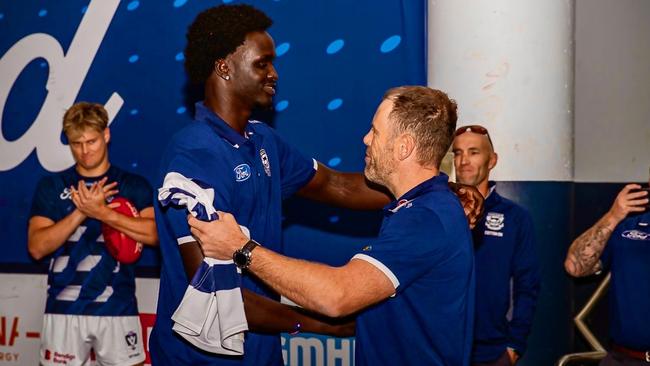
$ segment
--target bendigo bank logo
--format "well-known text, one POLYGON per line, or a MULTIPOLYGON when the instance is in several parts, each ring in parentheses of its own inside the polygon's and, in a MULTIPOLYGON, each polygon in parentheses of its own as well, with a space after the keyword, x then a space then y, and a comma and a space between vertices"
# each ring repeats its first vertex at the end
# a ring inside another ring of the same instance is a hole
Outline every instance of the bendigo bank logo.
MULTIPOLYGON (((36 149, 38 159, 43 167, 50 171, 61 171, 71 166, 74 162, 67 146, 60 141, 61 123, 64 112, 73 104, 76 98, 119 4, 120 0, 95 0, 91 1, 67 51, 63 50, 60 43, 51 35, 44 33, 36 33, 28 35, 17 42, 0 58, 0 130, 0 171, 8 171, 19 165, 36 149), (3 119, 6 123, 11 118, 3 118, 6 103, 14 84, 24 69, 34 60, 41 58, 48 62, 50 73, 46 85, 47 95, 37 116, 30 127, 17 139, 10 141, 5 138, 2 127, 3 119)), ((119 94, 113 93, 105 105, 111 122, 124 103, 119 94)))

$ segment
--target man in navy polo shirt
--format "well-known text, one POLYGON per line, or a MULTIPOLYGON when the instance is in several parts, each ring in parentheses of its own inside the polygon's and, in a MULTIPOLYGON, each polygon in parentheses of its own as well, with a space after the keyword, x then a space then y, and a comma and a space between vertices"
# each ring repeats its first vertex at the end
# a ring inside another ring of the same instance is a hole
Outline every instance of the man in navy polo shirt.
POLYGON ((540 276, 532 220, 527 210, 497 193, 495 182, 489 181, 490 171, 496 166, 498 157, 495 152, 487 129, 479 125, 471 125, 458 128, 452 146, 456 175, 458 182, 476 187, 486 199, 484 203, 486 216, 473 230, 476 273, 476 311, 474 341, 472 356, 472 363, 477 366, 489 365, 498 366, 515 364, 526 348, 526 340, 531 328, 540 287, 540 276))
MULTIPOLYGON (((278 75, 274 67, 275 49, 273 40, 266 31, 273 22, 264 13, 248 5, 223 5, 203 11, 188 28, 185 67, 191 80, 204 86, 204 100, 196 104, 195 121, 174 136, 162 158, 158 188, 168 174, 179 174, 198 183, 215 208, 232 212, 253 237, 267 244, 270 249, 281 252, 281 201, 297 192, 305 197, 349 208, 364 209, 379 208, 389 201, 387 194, 368 187, 363 175, 336 172, 303 155, 287 143, 268 125, 248 119, 254 109, 271 107, 278 75)), ((283 365, 279 332, 297 330, 344 335, 337 325, 326 324, 278 303, 279 296, 255 278, 244 272, 242 281, 242 293, 249 331, 246 335, 243 356, 223 356, 201 351, 174 333, 172 315, 177 309, 191 280, 202 262, 203 253, 191 234, 187 221, 187 210, 174 207, 162 207, 159 203, 155 207, 161 247, 162 263, 157 319, 150 340, 152 360, 155 365, 283 365)))
POLYGON ((610 335, 612 346, 607 356, 600 364, 605 366, 626 365, 648 365, 650 361, 650 213, 648 207, 648 189, 641 190, 642 186, 635 184, 628 184, 619 193, 609 211, 593 226, 578 237, 570 246, 565 263, 565 269, 572 276, 579 277, 591 275, 605 269, 611 272, 612 283, 609 291, 610 301, 610 335))
POLYGON ((232 214, 219 212, 220 220, 209 222, 189 218, 193 234, 200 242, 206 256, 221 259, 233 259, 240 268, 248 270, 281 294, 306 308, 334 317, 360 312, 356 322, 356 365, 468 365, 471 351, 475 293, 471 236, 462 207, 447 185, 448 177, 439 171, 440 163, 451 143, 457 117, 455 104, 443 92, 423 87, 397 87, 387 92, 374 117, 371 128, 363 140, 367 146, 365 175, 369 180, 386 187, 397 199, 384 208, 385 217, 378 237, 341 268, 286 257, 277 253, 277 241, 266 242, 250 240, 242 233, 232 214))

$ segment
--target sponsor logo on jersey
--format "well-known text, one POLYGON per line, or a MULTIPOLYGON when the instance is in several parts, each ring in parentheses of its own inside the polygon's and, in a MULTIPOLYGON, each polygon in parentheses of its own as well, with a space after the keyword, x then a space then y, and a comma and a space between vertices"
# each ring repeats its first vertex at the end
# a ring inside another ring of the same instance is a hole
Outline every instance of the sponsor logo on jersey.
POLYGON ((44 356, 45 360, 52 361, 53 363, 67 365, 67 364, 72 362, 76 357, 75 355, 71 354, 64 353, 60 353, 56 351, 52 351, 46 348, 44 356))
POLYGON ((133 350, 135 350, 138 341, 137 338, 137 334, 133 331, 129 331, 125 336, 125 340, 128 347, 129 347, 133 350))
MULTIPOLYGON (((71 199, 72 190, 68 187, 65 187, 61 194, 59 196, 60 199, 63 200, 71 199)), ((93 184, 93 182, 85 182, 86 187, 90 188, 93 184)), ((112 199, 112 197, 111 197, 107 199, 109 203, 112 199)))
POLYGON ((485 221, 486 228, 490 231, 500 231, 504 226, 504 215, 500 213, 490 212, 489 212, 486 217, 486 223, 485 221))
POLYGON ((250 178, 251 174, 251 169, 249 165, 247 164, 240 164, 234 168, 235 176, 237 182, 241 182, 245 181, 250 178))
POLYGON ((265 149, 261 149, 260 151, 260 155, 261 159, 266 175, 270 177, 271 175, 269 159, 265 149))
POLYGON ((71 196, 72 192, 71 192, 70 188, 66 187, 63 191, 59 196, 61 200, 66 200, 71 198, 71 196))
POLYGON ((631 240, 644 241, 650 241, 650 233, 648 233, 638 230, 626 230, 620 235, 623 237, 631 240))

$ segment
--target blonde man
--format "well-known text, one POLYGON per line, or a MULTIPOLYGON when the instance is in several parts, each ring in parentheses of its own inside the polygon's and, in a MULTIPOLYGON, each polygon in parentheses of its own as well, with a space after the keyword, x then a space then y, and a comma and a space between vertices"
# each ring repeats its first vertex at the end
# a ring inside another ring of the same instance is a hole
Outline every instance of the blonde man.
POLYGON ((75 161, 74 166, 62 172, 44 177, 37 186, 32 205, 28 229, 28 251, 35 260, 51 259, 48 277, 48 292, 41 343, 41 365, 61 364, 74 365, 85 364, 93 348, 99 365, 134 365, 143 363, 145 356, 135 294, 134 264, 121 264, 109 254, 101 234, 102 223, 108 224, 138 242, 148 245, 157 245, 157 236, 152 207, 152 188, 144 178, 127 172, 110 164, 108 156, 108 144, 111 138, 106 110, 99 104, 81 102, 72 106, 64 115, 63 128, 75 161), (128 217, 113 210, 120 203, 109 203, 118 196, 128 199, 139 212, 139 217, 128 217))

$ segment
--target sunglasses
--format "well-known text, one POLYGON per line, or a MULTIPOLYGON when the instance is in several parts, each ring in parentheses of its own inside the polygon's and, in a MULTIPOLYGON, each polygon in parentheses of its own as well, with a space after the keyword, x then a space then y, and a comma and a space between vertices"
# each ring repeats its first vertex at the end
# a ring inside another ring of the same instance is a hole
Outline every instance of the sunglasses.
POLYGON ((463 134, 467 132, 470 132, 486 136, 491 146, 493 146, 488 130, 484 127, 479 125, 469 125, 467 126, 463 126, 459 128, 455 131, 454 137, 456 137, 463 134))

